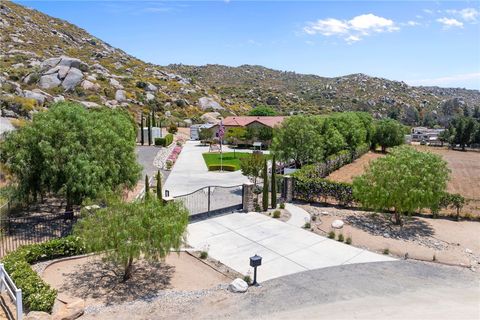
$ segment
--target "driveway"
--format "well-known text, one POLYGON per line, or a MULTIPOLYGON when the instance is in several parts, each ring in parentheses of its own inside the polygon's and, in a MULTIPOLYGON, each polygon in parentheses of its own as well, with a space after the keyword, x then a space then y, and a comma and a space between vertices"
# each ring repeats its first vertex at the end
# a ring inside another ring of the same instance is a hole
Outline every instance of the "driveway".
POLYGON ((258 271, 258 280, 263 281, 291 274, 309 270, 334 266, 359 263, 396 260, 390 257, 374 253, 338 242, 315 234, 311 232, 258 213, 234 213, 190 224, 188 228, 188 243, 197 250, 206 250, 211 257, 220 261, 235 270, 243 274, 249 273, 253 276, 252 270, 249 266, 249 257, 257 254, 263 257, 262 265, 258 271))
MULTIPOLYGON (((230 186, 239 185, 248 182, 248 178, 242 175, 240 170, 233 172, 209 172, 203 158, 202 154, 209 151, 209 147, 201 145, 198 141, 187 141, 184 145, 182 150, 165 184, 165 190, 169 190, 170 196, 177 196, 187 194, 207 186, 230 186)), ((224 146, 224 152, 234 151, 224 146)), ((236 150, 239 152, 251 152, 251 150, 236 150)))

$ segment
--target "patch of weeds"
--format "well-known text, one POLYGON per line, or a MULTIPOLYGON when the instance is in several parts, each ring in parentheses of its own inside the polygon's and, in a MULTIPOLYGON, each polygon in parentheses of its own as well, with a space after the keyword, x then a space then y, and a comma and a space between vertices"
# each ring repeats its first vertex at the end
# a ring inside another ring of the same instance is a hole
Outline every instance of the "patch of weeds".
POLYGON ((250 285, 252 281, 250 276, 249 275, 245 275, 243 278, 243 279, 246 283, 250 285))
POLYGON ((351 245, 352 244, 352 240, 351 236, 348 236, 345 241, 345 243, 351 245))
POLYGON ((304 226, 303 227, 303 228, 308 229, 312 228, 311 227, 311 223, 309 222, 305 222, 304 226))
POLYGON ((344 242, 344 237, 342 233, 340 233, 337 237, 337 241, 342 242, 344 242))
POLYGON ((201 251, 200 256, 201 259, 206 259, 208 256, 208 252, 206 251, 201 251))
POLYGON ((273 218, 280 218, 281 214, 280 210, 275 210, 273 213, 273 218))
POLYGON ((334 239, 335 237, 335 233, 333 230, 328 233, 328 238, 330 239, 334 239))
POLYGON ((280 203, 279 208, 281 209, 285 209, 285 203, 281 202, 283 203, 280 203))
POLYGON ((383 251, 384 256, 385 255, 389 255, 390 253, 389 249, 387 248, 386 247, 383 251))

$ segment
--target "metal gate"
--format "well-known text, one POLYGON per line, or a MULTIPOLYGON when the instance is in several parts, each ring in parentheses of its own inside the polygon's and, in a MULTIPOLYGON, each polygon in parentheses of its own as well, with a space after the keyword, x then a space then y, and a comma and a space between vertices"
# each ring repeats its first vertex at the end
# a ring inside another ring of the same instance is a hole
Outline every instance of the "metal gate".
POLYGON ((191 219, 200 219, 214 215, 238 210, 242 208, 243 188, 242 184, 235 186, 228 187, 218 186, 210 186, 199 189, 191 193, 174 197, 174 201, 181 201, 189 211, 191 219))

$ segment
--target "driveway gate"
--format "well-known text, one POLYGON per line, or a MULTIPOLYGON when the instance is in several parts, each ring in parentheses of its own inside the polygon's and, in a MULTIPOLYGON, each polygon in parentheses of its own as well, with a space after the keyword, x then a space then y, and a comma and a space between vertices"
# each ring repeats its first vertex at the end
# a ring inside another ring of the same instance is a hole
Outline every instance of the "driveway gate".
POLYGON ((174 197, 174 201, 182 201, 190 213, 190 218, 199 219, 214 215, 237 210, 242 209, 243 186, 241 185, 227 187, 219 186, 210 186, 199 189, 191 193, 174 197))

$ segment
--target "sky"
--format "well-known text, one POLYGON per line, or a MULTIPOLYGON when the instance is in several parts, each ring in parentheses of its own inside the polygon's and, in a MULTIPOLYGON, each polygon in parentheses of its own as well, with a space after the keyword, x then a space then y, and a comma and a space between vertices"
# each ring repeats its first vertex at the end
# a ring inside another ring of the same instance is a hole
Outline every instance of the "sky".
POLYGON ((161 65, 176 63, 196 65, 219 64, 234 66, 245 64, 261 65, 270 68, 330 77, 361 73, 405 82, 412 85, 432 85, 473 89, 480 89, 480 1, 354 1, 188 1, 16 1, 19 3, 73 23, 99 38, 145 61, 161 65))

